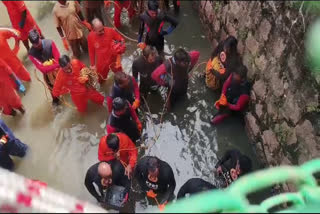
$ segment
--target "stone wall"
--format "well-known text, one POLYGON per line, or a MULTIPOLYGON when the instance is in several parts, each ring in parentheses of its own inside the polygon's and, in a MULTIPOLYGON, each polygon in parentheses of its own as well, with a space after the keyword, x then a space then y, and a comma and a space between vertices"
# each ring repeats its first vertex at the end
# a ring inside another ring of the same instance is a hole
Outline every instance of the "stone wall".
POLYGON ((249 110, 245 118, 248 135, 254 145, 263 165, 265 166, 285 164, 299 164, 316 157, 320 157, 319 110, 319 86, 305 65, 304 54, 304 37, 309 25, 315 18, 313 14, 306 14, 305 7, 301 2, 254 1, 250 2, 240 1, 201 1, 194 3, 198 10, 202 21, 213 48, 228 35, 233 35, 239 40, 238 49, 243 57, 243 62, 248 68, 248 76, 253 85, 249 110))

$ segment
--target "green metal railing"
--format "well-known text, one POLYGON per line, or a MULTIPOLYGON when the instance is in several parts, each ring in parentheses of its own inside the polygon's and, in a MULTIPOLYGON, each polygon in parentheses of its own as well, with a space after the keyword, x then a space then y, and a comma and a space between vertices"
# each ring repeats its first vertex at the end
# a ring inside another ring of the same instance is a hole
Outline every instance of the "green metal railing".
POLYGON ((301 212, 320 212, 320 189, 314 176, 314 173, 320 172, 320 159, 316 159, 306 163, 301 166, 281 166, 258 171, 247 175, 240 178, 230 186, 223 190, 216 190, 200 193, 191 197, 179 200, 166 206, 164 213, 185 213, 198 212, 205 213, 219 211, 219 212, 254 213, 252 212, 267 213, 270 209, 285 203, 290 203, 291 206, 276 212, 279 213, 285 213, 292 212, 296 213, 301 212), (250 193, 254 193, 277 184, 285 183, 286 182, 292 182, 297 188, 297 192, 293 193, 282 193, 268 198, 258 205, 251 205, 247 198, 250 193))

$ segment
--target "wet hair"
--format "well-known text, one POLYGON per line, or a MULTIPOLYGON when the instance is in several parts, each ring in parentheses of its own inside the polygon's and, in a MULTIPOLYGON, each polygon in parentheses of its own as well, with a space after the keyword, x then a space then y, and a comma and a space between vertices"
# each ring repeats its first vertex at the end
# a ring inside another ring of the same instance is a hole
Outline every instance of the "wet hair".
POLYGON ((70 62, 70 58, 66 55, 62 55, 59 59, 59 64, 61 68, 62 66, 62 68, 67 66, 70 62))
POLYGON ((241 172, 241 175, 243 175, 252 171, 252 163, 251 159, 247 156, 245 155, 241 155, 239 159, 240 168, 241 172))
POLYGON ((145 58, 147 58, 152 54, 156 54, 156 49, 152 46, 147 45, 143 50, 142 53, 145 58))
POLYGON ((150 157, 150 158, 147 163, 147 168, 148 172, 151 172, 152 173, 156 171, 159 167, 159 163, 157 158, 155 157, 150 157))
POLYGON ((175 61, 178 62, 190 62, 191 60, 190 55, 182 48, 180 48, 175 51, 173 56, 175 61))
POLYGON ((247 67, 245 65, 241 64, 235 71, 236 74, 240 76, 241 79, 246 79, 248 70, 247 71, 247 67))
POLYGON ((39 32, 35 29, 33 29, 29 31, 29 36, 28 34, 29 41, 33 44, 37 44, 39 42, 40 38, 39 32))
POLYGON ((117 111, 120 110, 124 109, 127 105, 127 104, 126 100, 125 100, 120 97, 117 97, 113 99, 112 106, 113 110, 117 111))
POLYGON ((127 75, 128 74, 126 74, 123 72, 116 72, 114 76, 114 80, 117 85, 119 85, 127 75))
POLYGON ((109 148, 114 151, 118 151, 119 149, 119 139, 117 135, 112 133, 113 134, 109 134, 107 137, 106 142, 109 148))
POLYGON ((211 55, 211 60, 217 56, 224 50, 227 56, 227 60, 228 59, 230 55, 230 58, 235 55, 238 55, 237 46, 238 42, 236 38, 234 36, 230 36, 225 39, 225 40, 220 42, 216 48, 214 50, 211 55))
POLYGON ((159 4, 157 0, 148 0, 148 10, 155 11, 157 11, 159 7, 159 4))
POLYGON ((229 36, 225 41, 224 39, 223 45, 223 49, 226 53, 227 57, 230 55, 234 55, 238 53, 237 48, 238 43, 237 39, 233 36, 229 36))

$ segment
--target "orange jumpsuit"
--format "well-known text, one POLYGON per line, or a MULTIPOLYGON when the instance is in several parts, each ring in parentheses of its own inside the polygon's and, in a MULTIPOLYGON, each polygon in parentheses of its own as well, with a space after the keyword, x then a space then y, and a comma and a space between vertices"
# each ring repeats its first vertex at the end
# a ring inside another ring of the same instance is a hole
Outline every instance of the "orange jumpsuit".
POLYGON ((94 32, 90 32, 88 36, 88 45, 90 61, 91 66, 96 66, 97 71, 99 75, 99 81, 100 81, 107 78, 110 68, 114 72, 121 71, 122 67, 118 68, 115 67, 116 63, 117 55, 112 49, 114 40, 115 41, 123 41, 124 43, 124 38, 112 28, 105 27, 104 30, 104 34, 100 36, 98 35, 94 32))
POLYGON ((7 9, 11 23, 12 23, 12 27, 21 32, 21 40, 24 41, 28 39, 28 34, 31 29, 36 28, 41 36, 41 31, 26 6, 24 2, 25 1, 2 1, 3 3, 7 8, 7 9), (21 14, 26 9, 27 13, 25 24, 22 30, 19 26, 19 22, 21 21, 21 14))
POLYGON ((3 113, 7 115, 11 115, 12 111, 13 108, 18 109, 22 107, 21 99, 15 90, 15 84, 13 80, 10 76, 14 73, 10 67, 4 60, 0 59, 0 109, 4 108, 3 109, 3 113))
POLYGON ((19 34, 16 30, 7 28, 0 28, 0 58, 4 60, 11 68, 16 75, 20 80, 28 81, 32 81, 30 75, 22 63, 18 58, 16 55, 19 49, 19 38, 18 34, 19 34), (11 38, 11 37, 15 38, 16 42, 15 47, 12 51, 7 41, 7 39, 11 38))
POLYGON ((70 92, 73 103, 76 105, 78 111, 82 113, 86 112, 88 100, 90 100, 100 105, 102 105, 104 101, 104 96, 92 88, 87 88, 85 84, 79 82, 80 70, 86 66, 80 61, 74 58, 71 62, 72 69, 72 73, 66 73, 60 68, 58 72, 52 92, 54 97, 58 97, 69 92, 70 92))
MULTIPOLYGON (((132 168, 132 170, 135 166, 137 161, 137 157, 138 153, 134 143, 132 141, 126 134, 122 133, 114 133, 118 136, 119 140, 119 144, 120 160, 126 164, 128 165, 129 164, 132 168)), ((99 161, 109 161, 115 159, 114 153, 108 146, 106 140, 108 135, 102 137, 99 144, 98 153, 98 157, 99 161)))

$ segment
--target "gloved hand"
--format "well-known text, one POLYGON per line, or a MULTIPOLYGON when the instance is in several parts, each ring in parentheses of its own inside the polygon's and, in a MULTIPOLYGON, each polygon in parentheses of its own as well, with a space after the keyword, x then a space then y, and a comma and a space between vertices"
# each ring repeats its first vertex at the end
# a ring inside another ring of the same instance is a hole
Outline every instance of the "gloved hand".
POLYGON ((139 120, 136 122, 138 130, 140 133, 141 135, 142 131, 142 124, 139 120))
POLYGON ((85 20, 81 22, 83 23, 82 24, 90 31, 92 31, 92 27, 90 23, 89 23, 85 20))
POLYGON ((220 106, 227 106, 228 104, 226 96, 223 94, 222 93, 220 99, 215 102, 215 107, 218 109, 220 109, 220 106))
POLYGON ((168 202, 167 201, 162 204, 158 205, 158 207, 160 211, 164 211, 165 207, 168 202))
POLYGON ((144 49, 146 46, 146 44, 142 42, 138 43, 137 47, 141 49, 141 50, 145 50, 144 49))
POLYGON ((149 190, 147 193, 147 197, 154 198, 158 197, 156 196, 158 195, 154 193, 153 190, 149 190))
POLYGON ((67 50, 65 51, 69 51, 69 49, 70 51, 68 42, 66 38, 67 37, 62 37, 62 41, 65 49, 67 50))
POLYGON ((23 84, 20 84, 18 90, 20 91, 18 92, 25 93, 26 91, 26 89, 23 84))
POLYGON ((132 105, 132 107, 135 111, 140 105, 140 100, 136 99, 135 100, 132 105))
POLYGON ((18 91, 22 93, 25 93, 26 91, 25 87, 24 86, 20 80, 19 78, 14 75, 15 77, 15 82, 17 86, 18 91))
POLYGON ((117 55, 115 67, 116 69, 120 69, 121 67, 121 55, 117 55))

